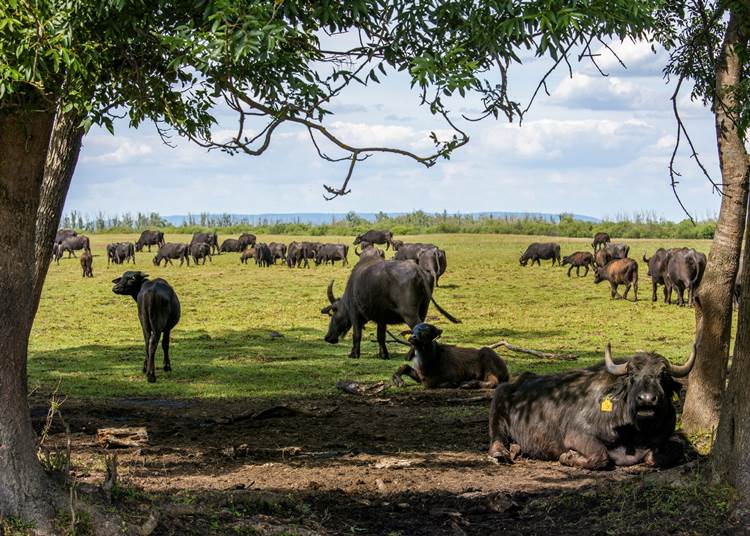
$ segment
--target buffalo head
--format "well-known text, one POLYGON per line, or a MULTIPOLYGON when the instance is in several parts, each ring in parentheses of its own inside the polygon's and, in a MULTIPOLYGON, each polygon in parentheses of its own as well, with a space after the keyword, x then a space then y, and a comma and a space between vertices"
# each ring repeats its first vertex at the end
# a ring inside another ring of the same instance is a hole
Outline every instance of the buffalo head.
POLYGON ((621 386, 631 417, 635 422, 664 417, 670 410, 672 394, 680 391, 680 384, 673 379, 682 378, 689 374, 695 362, 696 346, 694 345, 690 356, 686 363, 678 366, 670 364, 664 356, 654 353, 638 353, 622 363, 616 363, 612 360, 610 343, 606 345, 605 352, 605 367, 608 373, 614 376, 622 377, 624 381, 621 386))
POLYGON ((412 330, 408 342, 416 346, 423 346, 431 342, 440 337, 442 330, 431 324, 427 323, 419 323, 412 330))
POLYGON ((321 310, 321 314, 327 314, 330 316, 329 329, 323 340, 329 343, 334 344, 338 343, 340 337, 344 336, 351 328, 352 324, 345 306, 341 303, 341 299, 334 298, 333 287, 334 282, 332 279, 327 288, 327 294, 330 304, 321 310))
POLYGON ((522 254, 519 260, 520 265, 522 266, 526 266, 528 262, 529 258, 525 255, 527 254, 522 254))
POLYGON ((125 271, 122 276, 111 281, 115 284, 112 289, 115 294, 128 295, 135 297, 137 296, 144 282, 147 279, 148 275, 140 271, 125 271))

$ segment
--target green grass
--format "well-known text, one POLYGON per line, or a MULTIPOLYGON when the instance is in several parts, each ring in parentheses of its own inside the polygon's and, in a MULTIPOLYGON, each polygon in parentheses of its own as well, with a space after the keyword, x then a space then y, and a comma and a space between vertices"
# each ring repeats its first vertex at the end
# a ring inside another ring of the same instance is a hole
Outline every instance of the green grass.
MULTIPOLYGON (((366 381, 389 378, 399 364, 404 348, 392 344, 395 357, 388 361, 377 360, 373 324, 366 326, 360 361, 347 358, 351 342, 350 334, 336 346, 322 341, 329 320, 319 312, 327 302, 325 288, 330 279, 335 279, 335 293, 340 296, 351 268, 340 266, 290 270, 282 265, 264 269, 239 263, 239 254, 224 254, 200 267, 156 267, 151 263, 154 253, 138 253, 136 268, 171 282, 182 303, 182 318, 172 335, 172 373, 157 372, 158 383, 148 384, 141 373, 144 346, 134 300, 111 293, 111 280, 133 265, 107 267, 103 249, 107 242, 136 239, 135 235, 92 235, 94 279, 83 279, 77 258, 51 265, 31 338, 29 366, 30 383, 45 392, 61 380, 61 392, 78 397, 284 397, 317 396, 333 392, 336 380, 344 378, 366 381), (284 334, 280 340, 269 337, 272 330, 284 334)), ((547 260, 541 267, 519 267, 518 257, 529 242, 547 239, 523 236, 447 234, 409 237, 409 241, 432 241, 447 250, 448 270, 434 296, 440 305, 463 321, 454 326, 441 317, 433 322, 444 328, 443 342, 474 346, 487 345, 504 338, 518 346, 581 355, 577 362, 549 362, 501 352, 514 375, 528 369, 539 373, 584 366, 601 359, 604 344, 611 340, 615 357, 640 349, 656 351, 679 363, 687 359, 694 332, 694 311, 650 301, 651 290, 645 263, 639 262, 640 302, 610 300, 608 283, 593 285, 593 278, 566 277, 567 268, 552 268, 547 260)), ((689 245, 707 253, 709 241, 628 240, 635 259, 656 248, 689 245)), ((563 254, 589 249, 590 239, 561 239, 563 254)), ((351 243, 352 237, 325 237, 322 241, 351 243)), ((290 237, 262 236, 263 241, 290 241, 290 237)), ((166 235, 167 241, 187 241, 186 235, 166 235)), ((157 356, 157 368, 161 362, 161 348, 157 356)), ((358 259, 350 250, 350 261, 358 259)), ((438 315, 433 307, 428 316, 438 315)))

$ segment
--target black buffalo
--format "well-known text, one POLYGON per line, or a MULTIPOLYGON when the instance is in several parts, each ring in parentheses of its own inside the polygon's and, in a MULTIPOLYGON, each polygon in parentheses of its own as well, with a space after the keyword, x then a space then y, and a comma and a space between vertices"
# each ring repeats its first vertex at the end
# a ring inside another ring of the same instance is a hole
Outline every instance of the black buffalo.
POLYGON ((356 245, 354 251, 356 255, 360 258, 359 262, 365 261, 369 259, 378 259, 383 260, 385 259, 385 255, 384 251, 377 248, 371 244, 367 243, 367 247, 363 246, 362 251, 358 251, 357 247, 356 245))
POLYGON ((393 383, 399 386, 405 385, 401 377, 404 373, 427 388, 494 388, 500 383, 508 381, 509 377, 507 365, 492 349, 486 347, 478 349, 458 347, 436 343, 436 339, 442 334, 442 330, 430 324, 422 323, 413 328, 409 341, 415 352, 411 365, 403 364, 392 377, 393 383))
POLYGON ((93 259, 91 253, 87 250, 82 253, 80 257, 80 261, 82 272, 84 278, 88 277, 93 278, 93 273, 92 269, 93 259))
POLYGON ((255 245, 253 257, 254 257, 255 264, 262 267, 269 267, 274 264, 274 258, 272 253, 269 247, 266 243, 260 243, 255 245))
POLYGON ((668 304, 668 290, 666 284, 666 275, 670 252, 663 248, 658 248, 649 259, 644 252, 643 261, 648 263, 648 274, 652 282, 652 301, 657 301, 657 291, 658 285, 664 285, 664 301, 668 304))
POLYGON ((212 254, 218 254, 219 250, 218 237, 216 232, 208 233, 197 232, 193 234, 190 244, 203 242, 208 244, 211 248, 212 254))
POLYGON ((394 260, 411 260, 418 261, 419 253, 424 249, 439 249, 436 245, 429 243, 402 243, 394 256, 394 260))
POLYGON ((638 302, 638 265, 635 260, 627 258, 628 259, 615 259, 611 261, 604 266, 595 268, 595 276, 594 283, 597 284, 605 280, 609 280, 611 287, 611 299, 626 299, 632 285, 634 293, 634 302, 638 302), (625 290, 622 297, 618 294, 617 289, 619 285, 625 285, 625 290))
POLYGON ((199 263, 199 260, 202 259, 205 266, 206 259, 212 262, 211 247, 209 244, 203 242, 201 243, 196 243, 190 244, 189 249, 189 254, 192 258, 196 267, 199 263))
POLYGON ((337 299, 333 293, 333 281, 328 285, 327 293, 330 304, 321 310, 322 314, 329 314, 331 318, 325 341, 334 344, 353 327, 353 342, 350 357, 359 359, 362 330, 367 321, 374 321, 377 325, 377 337, 380 357, 385 359, 389 357, 385 342, 386 325, 405 323, 411 328, 424 321, 430 302, 451 322, 460 322, 441 308, 433 298, 433 282, 428 273, 414 263, 397 261, 373 261, 357 263, 353 269, 341 298, 337 299))
POLYGON ((61 229, 56 232, 55 240, 54 238, 54 244, 58 244, 62 242, 65 238, 77 236, 77 231, 70 229, 61 229))
POLYGON ((64 253, 68 251, 68 259, 72 256, 76 258, 75 251, 79 250, 90 251, 90 241, 88 237, 84 235, 77 235, 65 238, 58 244, 53 247, 53 255, 55 260, 58 264, 64 253))
MULTIPOLYGON (((438 282, 441 274, 441 260, 439 251, 443 251, 437 248, 423 248, 418 254, 417 261, 418 265, 427 271, 433 279, 437 288, 439 286, 438 282)), ((445 258, 443 252, 443 259, 445 258)))
POLYGON ((608 233, 602 232, 597 232, 594 237, 592 244, 593 249, 596 251, 601 247, 604 248, 609 243, 611 239, 608 233))
POLYGON ((180 303, 174 289, 163 279, 159 278, 152 280, 147 279, 148 275, 141 272, 129 271, 113 281, 113 292, 122 295, 131 295, 136 302, 138 309, 138 315, 142 328, 146 350, 146 355, 143 366, 143 371, 147 376, 148 382, 156 382, 155 367, 155 354, 161 337, 164 357, 163 368, 165 372, 171 371, 171 365, 169 355, 170 332, 180 319, 180 303))
POLYGON ((179 259, 181 267, 185 262, 189 267, 190 263, 189 257, 190 247, 188 244, 180 243, 167 243, 160 247, 156 255, 153 260, 154 265, 159 266, 162 260, 164 260, 164 265, 173 264, 171 259, 179 259))
POLYGON ((560 266, 561 260, 560 249, 560 245, 556 243, 532 243, 521 256, 519 261, 522 266, 526 266, 529 260, 531 260, 532 267, 534 263, 541 265, 540 260, 552 260, 552 266, 556 263, 560 266))
POLYGON ((147 245, 149 253, 151 250, 151 246, 154 245, 161 247, 165 244, 163 232, 156 230, 155 231, 147 230, 142 232, 135 245, 135 250, 138 252, 142 251, 143 247, 147 245))
POLYGON ((564 256, 562 260, 562 265, 564 266, 570 264, 567 274, 569 278, 573 269, 575 267, 577 276, 580 276, 580 267, 585 267, 584 277, 586 277, 590 267, 595 269, 594 260, 594 256, 589 252, 576 252, 568 256, 564 256))
POLYGON ((277 259, 281 260, 282 264, 285 262, 287 250, 287 246, 282 243, 271 242, 267 245, 270 251, 273 259, 273 264, 275 264, 277 259))
POLYGON ((110 261, 116 264, 121 264, 132 261, 135 265, 135 247, 133 243, 127 242, 107 245, 108 264, 109 266, 110 261))
POLYGON ((677 295, 677 303, 681 306, 685 304, 684 297, 684 291, 688 290, 688 304, 693 305, 696 291, 702 278, 706 265, 706 256, 696 250, 684 248, 673 252, 669 255, 668 263, 665 275, 665 282, 667 297, 667 303, 671 303, 672 292, 675 291, 677 295))
POLYGON ((288 247, 286 259, 286 263, 289 268, 298 267, 304 267, 309 268, 309 260, 316 258, 316 246, 310 242, 299 242, 293 241, 288 247))
POLYGON ((341 260, 343 265, 348 265, 348 252, 349 246, 342 244, 323 244, 318 250, 315 259, 315 264, 317 265, 330 263, 333 265, 337 260, 341 260))
POLYGON ((392 232, 388 231, 383 231, 371 230, 359 235, 354 240, 353 244, 357 245, 364 241, 368 242, 371 244, 385 244, 387 249, 389 248, 392 242, 393 236, 392 232))
POLYGON ((620 244, 610 243, 606 244, 605 248, 611 259, 624 259, 628 257, 630 247, 626 244, 620 244))
POLYGON ((241 252, 246 248, 242 246, 242 243, 237 239, 230 238, 223 241, 219 249, 220 253, 227 252, 241 252))
POLYGON ((254 247, 256 243, 256 235, 249 233, 244 233, 239 236, 239 241, 243 251, 248 247, 254 247))
POLYGON ((607 344, 604 363, 585 369, 544 376, 525 373, 514 383, 500 385, 495 392, 490 411, 490 440, 489 455, 499 461, 510 462, 519 453, 529 457, 548 460, 559 460, 560 464, 591 469, 603 469, 612 465, 625 466, 641 463, 664 465, 674 463, 677 443, 675 435, 676 413, 671 397, 681 389, 675 378, 687 377, 695 361, 695 345, 687 362, 681 366, 671 365, 667 359, 657 353, 638 353, 626 360, 613 361, 607 344))

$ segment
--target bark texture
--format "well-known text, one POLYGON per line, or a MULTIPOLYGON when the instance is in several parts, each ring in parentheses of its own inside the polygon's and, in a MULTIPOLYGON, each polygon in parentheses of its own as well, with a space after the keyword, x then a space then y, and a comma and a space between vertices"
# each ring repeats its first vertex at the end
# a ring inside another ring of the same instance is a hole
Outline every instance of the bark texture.
POLYGON ((742 74, 741 58, 735 52, 735 45, 748 42, 742 27, 743 19, 734 11, 730 17, 720 56, 716 68, 716 86, 715 123, 724 195, 722 199, 719 219, 709 255, 706 271, 697 294, 696 307, 696 325, 703 325, 703 336, 699 343, 696 364, 692 372, 682 418, 683 428, 690 434, 713 433, 718 425, 722 394, 725 390, 731 332, 733 288, 738 269, 747 209, 748 187, 748 157, 743 141, 731 115, 734 100, 727 88, 738 83, 742 74))

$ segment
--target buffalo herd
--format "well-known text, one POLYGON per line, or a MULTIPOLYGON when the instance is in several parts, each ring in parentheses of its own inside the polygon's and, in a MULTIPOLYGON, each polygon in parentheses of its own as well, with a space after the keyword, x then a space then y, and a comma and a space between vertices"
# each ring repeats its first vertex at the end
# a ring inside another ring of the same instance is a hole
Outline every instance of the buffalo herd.
MULTIPOLYGON (((603 362, 589 368, 547 375, 523 372, 511 383, 507 364, 492 348, 464 348, 438 342, 443 330, 426 322, 430 304, 451 323, 461 322, 439 305, 433 294, 447 268, 446 251, 432 244, 394 241, 392 232, 372 230, 356 236, 353 246, 357 259, 339 297, 334 294, 334 280, 327 287, 328 304, 320 311, 330 317, 324 340, 334 345, 351 330, 352 334, 351 358, 359 358, 364 325, 375 323, 379 358, 390 358, 386 340, 389 325, 408 324, 409 363, 400 366, 390 380, 397 386, 404 386, 403 375, 428 388, 468 388, 495 389, 489 413, 489 456, 498 463, 512 463, 517 456, 559 461, 564 465, 596 470, 642 463, 661 466, 679 462, 685 444, 675 435, 676 413, 672 398, 680 389, 679 379, 689 375, 695 360, 695 346, 685 365, 672 365, 660 354, 639 352, 627 358, 613 359, 607 344, 603 362), (387 259, 379 244, 395 251, 392 259, 387 259)), ((258 242, 255 235, 247 233, 218 242, 216 233, 195 233, 189 243, 166 243, 161 231, 144 231, 136 243, 125 242, 106 245, 108 264, 135 263, 135 253, 153 245, 159 247, 152 263, 157 266, 179 260, 180 265, 210 261, 215 254, 238 253, 241 264, 252 258, 257 266, 268 267, 281 263, 289 268, 304 268, 337 263, 348 265, 349 245, 296 241, 287 244, 258 242)), ((145 344, 143 371, 150 383, 156 381, 154 357, 161 339, 164 371, 172 370, 169 356, 170 332, 180 320, 180 303, 173 288, 163 278, 150 279, 142 271, 127 271, 113 281, 113 293, 131 296, 136 302, 145 344)), ((626 298, 632 287, 634 301, 638 300, 638 263, 629 256, 629 245, 612 243, 607 233, 597 233, 592 244, 593 252, 578 251, 562 257, 559 243, 532 243, 518 260, 522 266, 551 259, 552 265, 569 266, 567 274, 593 271, 595 283, 610 282, 612 298, 626 298), (622 297, 617 291, 624 286, 622 297)), ((643 256, 652 284, 652 300, 657 302, 657 286, 664 285, 664 301, 670 303, 674 292, 679 305, 692 305, 706 265, 706 256, 690 248, 659 249, 651 257, 643 256)), ((64 229, 55 237, 53 258, 58 262, 63 253, 84 249, 80 259, 84 277, 93 277, 89 238, 64 229)))

